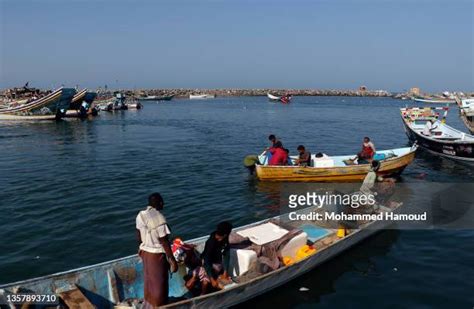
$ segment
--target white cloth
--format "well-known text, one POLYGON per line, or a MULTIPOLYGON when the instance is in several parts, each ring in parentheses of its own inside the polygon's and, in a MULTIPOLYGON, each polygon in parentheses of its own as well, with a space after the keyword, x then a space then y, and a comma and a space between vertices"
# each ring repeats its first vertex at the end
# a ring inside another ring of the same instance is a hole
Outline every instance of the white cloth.
POLYGON ((136 218, 136 227, 140 232, 142 242, 140 245, 140 249, 147 252, 152 253, 166 253, 163 247, 159 241, 159 238, 162 238, 170 234, 169 228, 166 222, 166 218, 157 210, 149 205, 147 209, 139 212, 136 218))

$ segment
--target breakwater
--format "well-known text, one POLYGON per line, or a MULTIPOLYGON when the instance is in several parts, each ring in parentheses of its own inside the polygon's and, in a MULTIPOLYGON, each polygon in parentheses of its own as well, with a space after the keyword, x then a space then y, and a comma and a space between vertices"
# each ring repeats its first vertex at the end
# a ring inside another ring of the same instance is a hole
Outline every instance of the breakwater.
POLYGON ((269 93, 276 95, 290 94, 296 96, 335 96, 384 97, 392 96, 392 94, 387 91, 381 90, 337 90, 333 89, 329 90, 307 89, 269 89, 265 88, 259 89, 187 89, 181 88, 179 89, 148 89, 128 90, 124 90, 127 94, 138 96, 156 96, 173 95, 176 97, 189 97, 190 94, 209 94, 221 97, 246 96, 265 96, 269 93))

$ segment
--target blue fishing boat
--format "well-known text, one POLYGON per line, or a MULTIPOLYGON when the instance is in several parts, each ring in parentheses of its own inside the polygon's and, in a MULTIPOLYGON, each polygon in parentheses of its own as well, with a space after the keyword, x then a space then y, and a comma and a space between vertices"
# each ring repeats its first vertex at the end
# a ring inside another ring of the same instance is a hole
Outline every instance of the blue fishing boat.
MULTIPOLYGON (((265 272, 258 271, 257 255, 254 251, 242 249, 231 249, 229 273, 234 281, 223 289, 209 294, 192 297, 185 287, 183 277, 187 272, 185 265, 180 265, 178 272, 172 275, 169 286, 170 303, 165 308, 191 308, 200 307, 204 308, 227 307, 240 303, 277 287, 305 273, 389 225, 389 221, 382 220, 374 221, 356 221, 356 225, 350 229, 344 229, 341 236, 341 229, 320 221, 313 220, 303 221, 290 220, 287 214, 236 228, 232 231, 258 244, 264 238, 272 237, 278 234, 297 230, 298 234, 291 234, 292 238, 279 247, 279 254, 284 257, 278 269, 265 272), (301 248, 312 248, 302 253, 301 248)), ((13 296, 28 293, 51 295, 57 303, 66 305, 70 308, 109 308, 116 306, 123 308, 140 308, 144 294, 143 264, 137 254, 127 257, 46 276, 12 283, 0 285, 0 303, 13 306, 13 296)), ((379 206, 374 210, 374 214, 397 213, 400 209, 401 203, 390 203, 390 206, 379 206)), ((207 236, 194 239, 187 242, 196 245, 197 251, 202 252, 207 236)), ((295 211, 299 215, 310 215, 322 209, 313 207, 295 211)))

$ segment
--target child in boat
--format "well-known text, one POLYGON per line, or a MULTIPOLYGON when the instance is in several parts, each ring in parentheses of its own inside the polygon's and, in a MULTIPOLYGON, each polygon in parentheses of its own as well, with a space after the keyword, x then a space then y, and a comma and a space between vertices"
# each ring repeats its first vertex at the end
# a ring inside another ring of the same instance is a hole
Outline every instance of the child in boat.
POLYGON ((296 161, 296 165, 303 166, 310 166, 311 164, 311 154, 308 150, 307 152, 305 148, 303 145, 299 145, 297 148, 297 149, 299 153, 299 157, 296 161))
POLYGON ((228 237, 232 230, 232 224, 226 221, 218 223, 216 231, 212 232, 208 240, 206 241, 204 250, 201 256, 203 262, 203 266, 213 288, 222 289, 224 284, 230 283, 230 277, 228 274, 227 270, 229 266, 229 242, 228 237), (222 281, 223 285, 218 281, 222 281))

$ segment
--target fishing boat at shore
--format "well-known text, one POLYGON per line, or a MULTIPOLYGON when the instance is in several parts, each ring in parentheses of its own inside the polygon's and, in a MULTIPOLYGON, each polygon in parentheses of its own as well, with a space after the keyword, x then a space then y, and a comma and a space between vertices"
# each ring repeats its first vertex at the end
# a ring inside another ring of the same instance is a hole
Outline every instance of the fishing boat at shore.
MULTIPOLYGON (((294 220, 287 214, 235 228, 232 233, 247 238, 252 244, 261 245, 285 239, 278 247, 278 254, 282 257, 276 269, 264 270, 258 256, 263 254, 261 250, 241 249, 231 243, 229 272, 234 282, 227 285, 221 290, 207 294, 193 297, 185 287, 183 277, 187 272, 185 265, 180 265, 177 273, 172 275, 169 282, 170 303, 162 308, 226 308, 243 302, 284 284, 313 269, 392 224, 390 220, 358 219, 352 222, 351 227, 342 228, 334 227, 335 223, 340 226, 337 220, 327 221, 312 219, 308 216, 325 212, 321 208, 313 207, 295 211, 294 215, 306 215, 310 219, 294 220)), ((137 254, 98 264, 32 279, 0 285, 0 301, 13 307, 13 303, 8 301, 12 295, 27 293, 49 295, 59 304, 74 308, 141 308, 143 303, 144 285, 143 264, 137 254)), ((371 214, 384 218, 401 213, 402 203, 390 202, 386 206, 378 205, 371 214)), ((186 243, 195 245, 198 252, 202 252, 208 236, 188 240, 186 243)), ((45 305, 34 308, 44 308, 49 307, 45 305)))
POLYGON ((410 142, 414 143, 432 153, 455 160, 474 163, 474 136, 460 131, 446 124, 445 119, 449 108, 440 108, 445 111, 442 121, 436 112, 437 108, 431 108, 429 113, 426 108, 401 108, 401 114, 406 133, 410 142), (433 122, 431 131, 429 136, 424 133, 428 121, 433 122), (424 113, 419 111, 424 109, 424 113))
POLYGON ((138 100, 143 101, 171 101, 174 97, 174 95, 167 95, 163 96, 153 96, 139 97, 138 100))
POLYGON ((26 100, 22 99, 14 101, 3 103, 0 109, 0 120, 56 120, 64 117, 76 92, 75 88, 64 88, 62 87, 42 97, 33 97, 26 100))
MULTIPOLYGON (((357 155, 327 156, 322 158, 318 158, 314 155, 311 156, 311 166, 297 166, 293 165, 281 166, 268 165, 268 156, 265 152, 258 156, 258 161, 255 167, 256 175, 259 180, 266 181, 308 182, 358 182, 362 181, 370 170, 370 164, 353 164, 352 159, 357 155)), ((376 152, 374 158, 380 161, 381 165, 377 173, 380 176, 399 176, 407 166, 413 162, 415 156, 416 146, 386 150, 376 152)), ((293 162, 299 157, 295 156, 290 156, 291 161, 293 162)))
POLYGON ((213 94, 191 94, 190 96, 189 94, 189 99, 210 99, 215 98, 215 95, 213 94))
POLYGON ((97 106, 100 111, 106 111, 110 112, 122 110, 127 110, 128 108, 127 104, 126 103, 126 96, 120 92, 115 92, 113 96, 112 97, 103 99, 96 102, 97 106))
POLYGON ((411 99, 416 102, 426 103, 431 104, 452 104, 456 103, 456 100, 454 99, 440 98, 432 98, 416 97, 412 97, 411 99))

